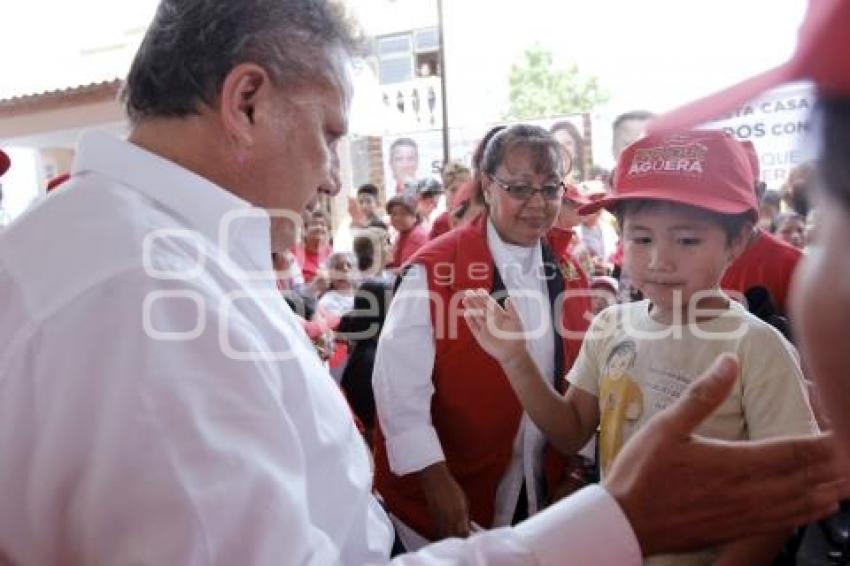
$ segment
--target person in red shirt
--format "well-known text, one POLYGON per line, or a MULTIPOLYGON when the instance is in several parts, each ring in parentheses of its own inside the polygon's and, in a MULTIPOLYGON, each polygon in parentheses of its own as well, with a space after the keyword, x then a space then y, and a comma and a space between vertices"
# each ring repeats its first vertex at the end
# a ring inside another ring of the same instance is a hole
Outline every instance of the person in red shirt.
POLYGON ((593 264, 592 259, 577 233, 577 227, 581 220, 578 210, 581 206, 587 204, 591 201, 580 192, 576 185, 566 184, 560 210, 554 225, 547 234, 547 240, 550 246, 559 257, 568 258, 579 266, 586 280, 587 274, 593 273, 593 264))
POLYGON ((332 251, 328 243, 330 231, 330 221, 326 213, 321 210, 314 210, 306 221, 303 245, 296 248, 294 253, 302 271, 305 283, 310 284, 316 277, 321 266, 326 262, 332 251))
POLYGON ((428 231, 422 226, 420 217, 417 212, 417 202, 415 197, 408 195, 396 195, 387 202, 387 210, 390 216, 390 223, 398 233, 393 245, 393 253, 392 258, 387 267, 391 269, 398 269, 421 247, 429 240, 428 231))
POLYGON ((440 198, 443 192, 441 182, 435 178, 431 177, 420 180, 416 184, 417 212, 421 220, 423 227, 430 233, 432 225, 432 220, 438 216, 436 210, 439 205, 440 198))
MULTIPOLYGON (((752 234, 747 248, 727 269, 721 281, 721 287, 726 291, 741 293, 747 300, 748 308, 755 314, 763 318, 774 314, 783 315, 788 311, 786 304, 791 278, 802 256, 802 252, 769 233, 764 228, 756 227, 752 234)), ((742 145, 746 153, 755 179, 754 190, 760 203, 766 195, 765 186, 760 180, 760 169, 758 155, 752 143, 745 140, 742 145)))
MULTIPOLYGON (((470 222, 474 221, 485 208, 483 193, 481 187, 482 179, 481 164, 486 147, 490 139, 506 127, 504 126, 494 126, 488 130, 478 143, 472 157, 472 168, 465 180, 458 185, 452 198, 447 201, 450 208, 450 214, 446 218, 447 226, 444 231, 449 231, 470 222)), ((442 234, 443 227, 441 225, 436 233, 432 228, 431 240, 442 234)))
POLYGON ((787 312, 787 301, 790 282, 798 264, 803 256, 802 252, 758 227, 753 233, 748 247, 727 269, 721 281, 721 286, 724 290, 746 294, 755 288, 762 287, 769 293, 772 302, 781 315, 787 312))
POLYGON ((442 177, 444 189, 446 197, 446 209, 433 221, 430 233, 430 239, 434 239, 452 229, 451 214, 461 203, 456 200, 456 195, 460 187, 465 183, 471 179, 471 170, 459 161, 451 161, 442 169, 442 177))

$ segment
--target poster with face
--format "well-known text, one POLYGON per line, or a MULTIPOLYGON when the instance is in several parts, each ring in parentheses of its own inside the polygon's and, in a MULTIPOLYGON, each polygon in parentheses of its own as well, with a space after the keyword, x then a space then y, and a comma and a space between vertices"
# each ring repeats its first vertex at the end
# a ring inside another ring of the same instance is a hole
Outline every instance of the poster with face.
POLYGON ((443 161, 442 131, 434 129, 400 133, 396 136, 383 136, 384 175, 387 198, 405 191, 405 185, 409 193, 419 180, 428 177, 439 177, 439 171, 443 161))
MULTIPOLYGON (((442 131, 438 129, 404 132, 383 136, 382 144, 383 164, 386 193, 388 198, 403 191, 406 183, 413 184, 417 181, 427 177, 439 177, 444 158, 442 131)), ((584 115, 579 114, 536 120, 529 120, 521 122, 539 126, 551 132, 569 155, 581 155, 579 159, 573 158, 571 178, 577 175, 583 175, 585 164, 590 160, 582 133, 584 129, 584 115)), ((454 128, 450 129, 451 159, 471 165, 473 153, 484 134, 496 124, 485 124, 478 127, 468 127, 454 128)), ((511 125, 518 122, 500 122, 503 125, 511 125)))

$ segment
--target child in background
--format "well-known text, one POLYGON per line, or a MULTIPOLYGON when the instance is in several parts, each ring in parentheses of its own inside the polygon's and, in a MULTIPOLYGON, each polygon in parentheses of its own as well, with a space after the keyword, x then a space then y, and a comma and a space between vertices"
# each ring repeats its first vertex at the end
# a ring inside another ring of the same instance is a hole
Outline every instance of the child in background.
POLYGON ((318 301, 318 309, 326 317, 338 320, 343 315, 353 309, 354 300, 354 286, 352 281, 353 261, 352 255, 348 253, 336 252, 329 257, 327 263, 327 271, 324 275, 328 282, 328 290, 323 293, 318 301))
POLYGON ((294 253, 302 272, 306 284, 312 283, 320 269, 332 252, 329 242, 331 227, 330 218, 323 210, 313 210, 305 219, 305 227, 302 245, 295 248, 294 253))
POLYGON ((781 240, 798 249, 803 249, 805 244, 805 240, 806 220, 798 214, 793 212, 779 214, 776 219, 776 234, 781 240))
POLYGON ((338 252, 331 255, 328 259, 326 267, 316 279, 326 282, 327 290, 320 295, 317 304, 316 312, 311 322, 325 331, 322 338, 327 349, 328 365, 330 371, 335 380, 339 383, 348 355, 348 346, 346 341, 334 338, 333 332, 338 328, 342 316, 353 309, 355 288, 352 281, 353 269, 353 259, 351 254, 338 252))
POLYGON ((429 232, 422 225, 422 220, 417 210, 417 201, 415 197, 407 195, 397 195, 389 200, 387 204, 387 211, 390 216, 390 223, 397 233, 393 246, 393 251, 391 259, 387 266, 394 270, 400 269, 406 261, 421 247, 429 240, 429 232))
MULTIPOLYGON (((467 322, 483 347, 500 362, 527 411, 553 444, 567 454, 576 453, 599 427, 601 464, 603 477, 623 444, 652 417, 675 401, 687 385, 724 352, 734 353, 740 359, 741 375, 732 396, 696 432, 701 435, 724 440, 756 439, 817 432, 794 348, 778 332, 722 293, 718 284, 726 266, 743 250, 758 214, 751 169, 741 145, 723 132, 697 131, 671 135, 646 137, 626 149, 619 160, 613 195, 589 206, 614 210, 623 228, 626 266, 646 300, 610 307, 595 318, 568 378, 572 386, 562 398, 546 385, 517 335, 523 328, 510 302, 504 311, 482 290, 465 297, 467 322)), ((789 532, 731 542, 721 547, 687 555, 654 557, 648 564, 770 564, 789 532)))
POLYGON ((352 223, 352 228, 366 228, 383 222, 379 214, 379 189, 373 184, 367 183, 360 186, 357 191, 356 202, 356 208, 357 220, 352 223))

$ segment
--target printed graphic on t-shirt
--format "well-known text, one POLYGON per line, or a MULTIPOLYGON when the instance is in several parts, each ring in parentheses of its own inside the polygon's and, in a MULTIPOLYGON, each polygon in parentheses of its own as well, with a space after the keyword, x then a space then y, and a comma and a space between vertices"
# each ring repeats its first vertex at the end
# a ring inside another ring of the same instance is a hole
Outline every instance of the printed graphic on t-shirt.
POLYGON ((644 410, 643 394, 639 384, 628 371, 634 368, 637 355, 636 342, 627 339, 616 343, 607 354, 600 389, 600 459, 604 475, 624 443, 624 427, 633 428, 642 415, 644 410))
POLYGON ((674 369, 653 363, 650 363, 646 370, 650 378, 642 383, 646 390, 648 410, 653 414, 662 411, 678 399, 693 379, 694 376, 679 369, 674 369))

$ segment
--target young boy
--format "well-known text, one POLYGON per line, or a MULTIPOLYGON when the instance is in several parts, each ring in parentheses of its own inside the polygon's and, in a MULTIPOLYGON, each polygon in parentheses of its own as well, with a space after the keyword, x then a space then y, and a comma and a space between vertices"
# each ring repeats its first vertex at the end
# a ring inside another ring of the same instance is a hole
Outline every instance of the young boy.
MULTIPOLYGON (((620 157, 613 195, 588 207, 605 207, 617 215, 623 230, 626 266, 646 300, 610 307, 595 318, 568 378, 572 385, 564 398, 556 395, 546 384, 515 334, 523 329, 509 301, 505 312, 481 290, 465 298, 467 321, 484 348, 500 362, 527 411, 556 446, 569 455, 581 448, 599 427, 601 465, 603 477, 624 443, 651 417, 669 406, 689 383, 725 351, 740 358, 741 375, 733 393, 697 433, 722 440, 758 439, 817 431, 794 348, 777 332, 720 291, 719 282, 727 265, 743 250, 757 216, 752 171, 741 144, 722 132, 696 131, 672 135, 646 137, 627 148, 620 157)), ((738 541, 691 555, 655 557, 650 564, 770 564, 788 532, 738 541)))

